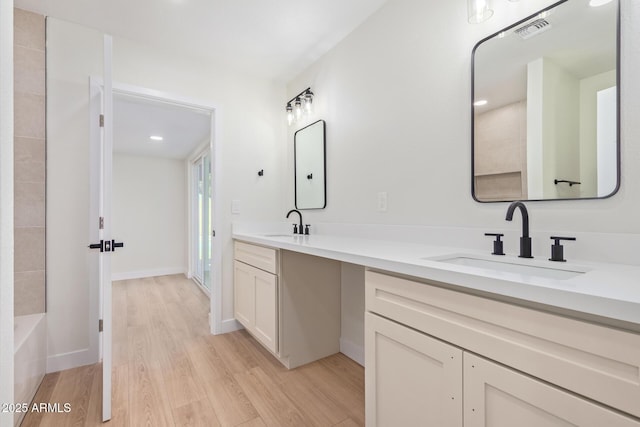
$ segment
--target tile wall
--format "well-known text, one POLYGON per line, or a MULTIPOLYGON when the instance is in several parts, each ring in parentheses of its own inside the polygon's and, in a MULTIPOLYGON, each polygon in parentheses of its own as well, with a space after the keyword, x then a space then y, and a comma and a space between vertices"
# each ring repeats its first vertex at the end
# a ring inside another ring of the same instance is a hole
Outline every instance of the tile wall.
POLYGON ((45 179, 46 175, 45 146, 45 20, 44 16, 14 8, 14 127, 15 139, 14 143, 15 241, 14 245, 15 253, 14 269, 15 277, 15 316, 45 312, 45 179))

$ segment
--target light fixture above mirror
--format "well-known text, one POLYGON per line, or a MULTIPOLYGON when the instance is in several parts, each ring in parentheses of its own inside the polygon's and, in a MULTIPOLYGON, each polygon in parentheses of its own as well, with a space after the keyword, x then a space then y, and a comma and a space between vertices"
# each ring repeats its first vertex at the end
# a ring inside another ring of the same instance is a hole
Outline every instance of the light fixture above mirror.
POLYGON ((302 119, 304 115, 308 115, 312 113, 312 108, 314 95, 309 86, 304 90, 289 100, 286 105, 286 108, 288 124, 291 125, 297 121, 302 119))
POLYGON ((489 8, 489 0, 467 0, 468 12, 468 19, 469 23, 473 24, 477 24, 485 21, 489 19, 493 14, 493 10, 489 8))

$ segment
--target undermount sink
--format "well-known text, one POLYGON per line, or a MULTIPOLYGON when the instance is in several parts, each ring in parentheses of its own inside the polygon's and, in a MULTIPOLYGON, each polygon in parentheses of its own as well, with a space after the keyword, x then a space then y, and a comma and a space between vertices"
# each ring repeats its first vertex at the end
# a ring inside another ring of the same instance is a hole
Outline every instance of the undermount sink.
POLYGON ((580 268, 560 268, 551 265, 547 266, 523 264, 512 259, 496 260, 485 259, 471 255, 455 255, 453 256, 432 258, 423 258, 440 262, 483 269, 523 275, 563 280, 578 276, 587 272, 580 268))

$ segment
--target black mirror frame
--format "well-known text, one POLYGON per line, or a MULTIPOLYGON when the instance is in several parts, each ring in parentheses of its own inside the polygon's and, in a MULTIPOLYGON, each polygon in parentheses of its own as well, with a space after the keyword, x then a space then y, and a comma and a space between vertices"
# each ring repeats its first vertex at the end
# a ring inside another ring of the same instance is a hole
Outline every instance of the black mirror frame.
POLYGON ((297 210, 309 210, 322 209, 326 208, 327 202, 327 195, 326 162, 326 122, 322 119, 314 122, 298 130, 294 134, 294 204, 297 210), (322 122, 323 138, 323 173, 324 177, 323 188, 323 205, 319 207, 309 208, 302 208, 298 206, 297 187, 297 140, 297 134, 305 129, 317 124, 317 123, 322 122))
MULTIPOLYGON (((616 92, 616 106, 617 110, 616 119, 617 145, 616 154, 616 163, 617 169, 616 173, 617 181, 616 186, 612 192, 606 196, 598 197, 564 198, 550 199, 525 199, 524 201, 530 202, 545 201, 557 201, 598 200, 610 198, 615 195, 619 191, 621 184, 621 70, 621 4, 621 0, 617 0, 616 23, 616 92)), ((476 197, 475 186, 475 114, 474 106, 475 84, 475 61, 476 51, 481 44, 497 36, 501 33, 521 25, 542 13, 552 9, 570 0, 561 0, 484 38, 475 44, 472 51, 471 72, 471 100, 470 104, 471 116, 471 194, 474 201, 481 203, 495 203, 512 202, 516 200, 480 200, 476 197)))

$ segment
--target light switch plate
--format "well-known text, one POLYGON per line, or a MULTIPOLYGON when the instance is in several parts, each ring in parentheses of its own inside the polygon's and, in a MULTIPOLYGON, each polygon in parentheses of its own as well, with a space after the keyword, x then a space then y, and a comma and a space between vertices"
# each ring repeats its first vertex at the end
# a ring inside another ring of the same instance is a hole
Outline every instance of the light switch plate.
POLYGON ((232 200, 231 209, 231 213, 234 214, 240 214, 240 200, 232 200))
POLYGON ((377 211, 380 212, 387 212, 387 192, 379 192, 378 194, 377 207, 377 211))

